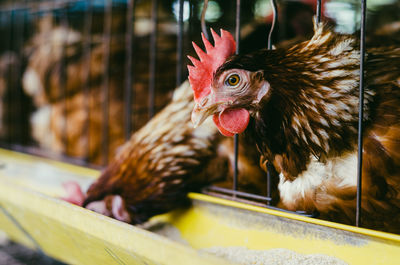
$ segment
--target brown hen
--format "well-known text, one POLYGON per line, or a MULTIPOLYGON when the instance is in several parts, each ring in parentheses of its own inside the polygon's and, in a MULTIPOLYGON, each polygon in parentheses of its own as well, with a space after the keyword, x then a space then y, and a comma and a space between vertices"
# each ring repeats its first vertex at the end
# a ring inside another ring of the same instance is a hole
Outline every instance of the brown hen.
MULTIPOLYGON (((227 187, 231 182, 233 155, 231 142, 221 137, 210 119, 201 126, 194 129, 190 119, 190 114, 194 106, 193 98, 188 82, 184 82, 175 92, 172 101, 140 130, 133 134, 130 140, 122 146, 114 160, 104 171, 98 180, 90 186, 83 204, 86 208, 123 221, 136 224, 141 223, 154 216, 188 204, 189 200, 186 196, 189 191, 198 191, 204 186, 216 181, 220 181, 222 186, 227 187)), ((254 191, 255 187, 265 194, 265 188, 262 184, 265 180, 265 173, 259 168, 257 159, 258 155, 254 150, 241 148, 239 169, 241 173, 239 177, 239 185, 243 190, 254 191), (251 176, 243 179, 244 175, 251 176)))
MULTIPOLYGON (((353 36, 337 34, 319 24, 312 38, 289 49, 262 50, 252 53, 225 57, 225 61, 215 67, 202 52, 198 52, 201 61, 193 60, 194 67, 190 67, 190 79, 197 103, 192 115, 195 125, 199 124, 209 115, 214 115, 214 121, 222 133, 228 136, 244 131, 245 137, 254 139, 264 161, 271 161, 279 175, 280 206, 291 210, 318 211, 322 218, 349 224, 355 224, 357 169, 357 134, 359 94, 359 43, 353 36), (196 76, 201 71, 212 75, 196 76), (209 78, 208 84, 203 78, 209 78)), ((369 49, 366 58, 364 151, 362 194, 362 226, 400 233, 400 67, 400 47, 393 47, 369 49)))

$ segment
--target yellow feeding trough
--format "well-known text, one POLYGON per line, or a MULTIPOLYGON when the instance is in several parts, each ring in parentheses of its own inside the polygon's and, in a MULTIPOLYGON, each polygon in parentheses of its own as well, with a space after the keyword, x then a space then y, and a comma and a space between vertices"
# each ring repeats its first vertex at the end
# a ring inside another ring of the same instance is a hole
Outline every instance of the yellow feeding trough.
POLYGON ((70 180, 78 181, 83 188, 87 188, 95 177, 99 175, 98 171, 4 150, 0 150, 0 229, 6 232, 10 238, 27 246, 42 251, 48 255, 71 264, 171 264, 175 265, 210 264, 400 264, 400 236, 392 234, 333 223, 208 196, 201 194, 188 194, 193 202, 191 207, 155 217, 147 223, 139 227, 126 224, 63 201, 56 198, 64 195, 61 183, 70 180))

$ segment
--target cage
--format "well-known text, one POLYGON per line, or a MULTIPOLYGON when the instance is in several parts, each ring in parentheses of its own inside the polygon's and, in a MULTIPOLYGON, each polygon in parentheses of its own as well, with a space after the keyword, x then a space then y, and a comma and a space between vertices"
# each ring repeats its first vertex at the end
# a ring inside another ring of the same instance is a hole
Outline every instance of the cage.
MULTIPOLYGON (((112 162, 119 147, 144 126, 171 101, 175 88, 180 86, 187 77, 185 54, 195 55, 190 41, 199 43, 201 30, 205 35, 210 34, 209 28, 223 28, 235 33, 238 54, 276 45, 288 47, 310 37, 313 32, 313 15, 318 21, 322 18, 339 32, 359 33, 361 37, 361 56, 365 55, 363 39, 372 43, 377 40, 367 37, 385 22, 380 14, 399 6, 395 1, 388 1, 384 5, 370 1, 371 22, 365 26, 366 2, 340 1, 270 1, 195 1, 174 0, 167 1, 58 0, 52 1, 2 1, 0 9, 0 30, 5 41, 0 44, 0 88, 1 98, 0 127, 3 167, 0 203, 1 211, 0 227, 7 230, 13 239, 68 263, 87 264, 129 263, 138 264, 222 264, 226 261, 175 244, 134 227, 95 214, 48 197, 60 196, 62 181, 75 180, 83 187, 88 187, 95 177, 112 162), (154 253, 152 249, 160 249, 160 255, 154 253)), ((266 249, 263 238, 269 238, 267 248, 286 247, 302 253, 322 253, 336 256, 350 263, 395 264, 400 242, 399 235, 318 220, 318 212, 290 211, 278 208, 276 202, 277 187, 270 163, 265 164, 264 186, 260 188, 240 176, 240 140, 238 134, 228 144, 233 163, 229 182, 204 187, 200 193, 189 193, 193 207, 154 218, 177 228, 189 245, 197 249, 218 246, 245 246, 251 249, 266 249), (223 237, 217 240, 214 235, 223 237)), ((356 227, 362 224, 361 199, 361 184, 357 187, 356 227)), ((394 12, 388 22, 399 20, 398 14, 394 12)), ((157 230, 157 224, 144 227, 151 231, 157 230)), ((397 40, 394 32, 387 41, 397 40)), ((360 75, 360 80, 362 92, 364 76, 360 75)), ((241 249, 230 248, 235 253, 241 249)), ((361 124, 358 133, 363 134, 361 124)))

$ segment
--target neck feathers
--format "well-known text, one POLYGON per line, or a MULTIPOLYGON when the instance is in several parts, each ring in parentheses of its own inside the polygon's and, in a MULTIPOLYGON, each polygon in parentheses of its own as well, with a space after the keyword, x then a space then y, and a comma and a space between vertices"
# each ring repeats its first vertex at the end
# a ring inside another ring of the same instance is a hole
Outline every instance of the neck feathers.
MULTIPOLYGON (((359 54, 357 40, 350 36, 336 34, 319 26, 311 40, 299 44, 286 51, 275 51, 280 55, 276 65, 270 65, 265 72, 265 77, 271 85, 272 95, 263 101, 260 109, 255 118, 255 127, 260 140, 259 147, 264 153, 273 155, 269 158, 274 160, 274 154, 281 155, 284 169, 291 171, 287 174, 296 177, 303 169, 312 155, 322 162, 330 157, 354 148, 357 131, 359 94, 359 54)), ((366 90, 366 103, 373 97, 373 92, 366 90)))

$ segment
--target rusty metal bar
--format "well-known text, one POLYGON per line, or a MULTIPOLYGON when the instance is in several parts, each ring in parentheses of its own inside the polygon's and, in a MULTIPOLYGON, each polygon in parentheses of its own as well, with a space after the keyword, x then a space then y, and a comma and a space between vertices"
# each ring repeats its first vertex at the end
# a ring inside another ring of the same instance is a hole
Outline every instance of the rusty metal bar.
POLYGON ((149 104, 148 108, 149 118, 150 119, 154 116, 155 112, 155 88, 156 82, 155 84, 156 74, 157 47, 158 23, 158 0, 152 0, 152 6, 151 15, 152 27, 153 27, 150 38, 150 56, 149 61, 150 59, 149 66, 149 104))
POLYGON ((105 165, 108 163, 109 147, 109 70, 110 48, 111 34, 112 12, 112 0, 105 0, 104 13, 105 11, 104 18, 103 41, 102 42, 104 46, 103 64, 102 97, 103 114, 102 133, 102 164, 105 165))
POLYGON ((362 162, 363 154, 362 156, 363 148, 363 130, 364 96, 364 72, 365 50, 366 22, 366 14, 367 2, 366 0, 362 0, 361 5, 361 18, 360 41, 360 72, 359 95, 359 111, 358 134, 358 157, 357 172, 358 170, 357 179, 357 187, 356 220, 356 226, 361 226, 361 213, 362 185, 362 162))
POLYGON ((126 27, 125 41, 126 51, 125 74, 124 101, 124 115, 125 119, 124 126, 125 124, 124 131, 125 138, 127 141, 130 137, 132 130, 132 94, 133 74, 132 64, 133 60, 133 49, 134 41, 133 43, 134 27, 134 12, 135 0, 127 0, 126 27))

